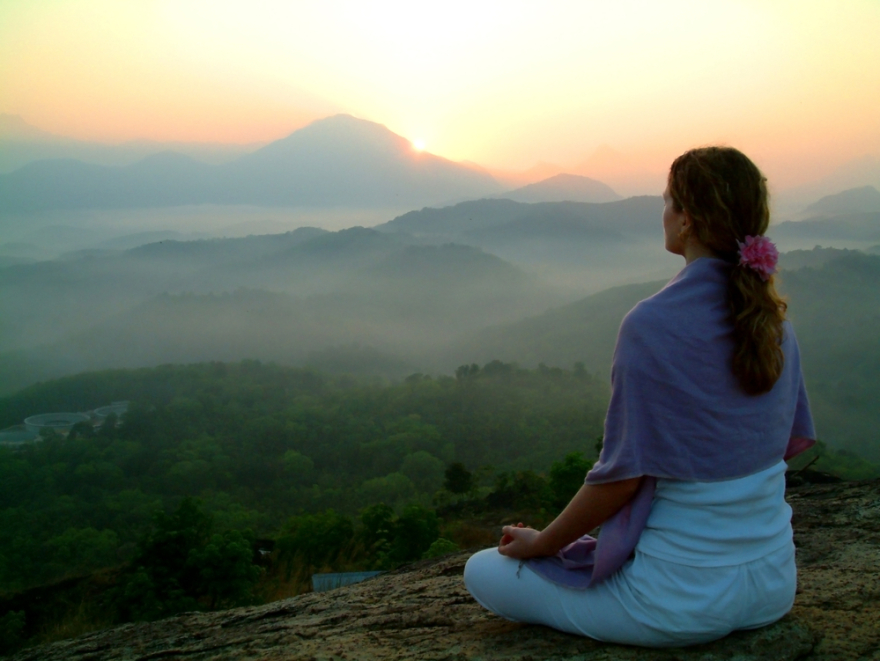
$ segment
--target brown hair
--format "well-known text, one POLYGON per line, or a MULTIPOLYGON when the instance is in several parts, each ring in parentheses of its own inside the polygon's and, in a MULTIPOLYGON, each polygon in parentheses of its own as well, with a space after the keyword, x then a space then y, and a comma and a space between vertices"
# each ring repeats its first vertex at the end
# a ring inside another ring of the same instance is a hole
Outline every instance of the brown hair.
POLYGON ((776 291, 772 275, 766 282, 755 270, 739 264, 739 244, 748 236, 763 235, 769 226, 769 211, 766 179, 752 161, 739 151, 728 147, 705 147, 691 150, 678 157, 671 166, 668 183, 674 211, 686 213, 691 220, 696 238, 720 257, 732 264, 727 294, 734 330, 735 348, 731 367, 744 390, 750 394, 760 394, 769 391, 781 375, 784 359, 781 347, 786 304, 776 291))

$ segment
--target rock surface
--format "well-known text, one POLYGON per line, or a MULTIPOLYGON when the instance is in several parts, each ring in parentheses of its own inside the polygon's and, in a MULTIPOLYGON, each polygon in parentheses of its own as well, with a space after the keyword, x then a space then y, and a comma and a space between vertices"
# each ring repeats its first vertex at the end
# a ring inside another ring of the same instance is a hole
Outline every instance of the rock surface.
POLYGON ((880 481, 804 486, 789 490, 799 563, 799 589, 793 612, 775 625, 756 631, 738 632, 712 644, 676 650, 651 650, 603 644, 536 626, 513 624, 485 612, 469 597, 460 579, 467 554, 463 553, 413 565, 354 586, 323 593, 314 593, 261 606, 211 613, 191 613, 153 623, 131 624, 24 651, 12 657, 16 661, 144 661, 157 659, 218 660, 336 660, 340 659, 499 660, 654 660, 707 661, 880 659, 880 481))

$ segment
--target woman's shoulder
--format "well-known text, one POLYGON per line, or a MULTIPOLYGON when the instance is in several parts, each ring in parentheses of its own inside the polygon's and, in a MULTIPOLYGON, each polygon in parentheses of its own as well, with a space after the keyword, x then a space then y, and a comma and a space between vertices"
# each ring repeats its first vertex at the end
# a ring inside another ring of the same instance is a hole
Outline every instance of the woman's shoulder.
POLYGON ((667 315, 663 315, 663 302, 662 298, 657 298, 659 292, 653 296, 645 299, 636 304, 623 318, 621 326, 621 330, 631 331, 644 327, 650 327, 655 325, 667 315))
POLYGON ((726 290, 729 265, 721 260, 702 258, 689 264, 658 292, 636 304, 624 318, 620 331, 627 334, 641 332, 662 333, 665 328, 677 335, 690 329, 697 333, 707 323, 721 323, 727 319, 726 290))

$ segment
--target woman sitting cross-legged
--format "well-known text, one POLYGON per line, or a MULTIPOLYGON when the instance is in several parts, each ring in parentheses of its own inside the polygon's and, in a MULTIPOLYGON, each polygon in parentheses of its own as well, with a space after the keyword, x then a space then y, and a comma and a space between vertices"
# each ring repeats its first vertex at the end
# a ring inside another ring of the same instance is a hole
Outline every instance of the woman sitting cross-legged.
POLYGON ((613 360, 612 389, 601 456, 565 510, 542 531, 520 526, 505 526, 499 547, 475 554, 467 563, 464 579, 469 592, 486 608, 512 621, 536 623, 603 641, 655 647, 687 645, 712 641, 735 630, 761 627, 782 618, 792 607, 797 582, 790 510, 784 499, 786 458, 810 446, 815 435, 804 386, 797 343, 772 279, 778 252, 764 235, 770 221, 765 178, 748 158, 733 148, 709 147, 689 151, 673 161, 664 197, 663 224, 666 250, 684 257, 687 265, 660 292, 636 305, 622 321, 613 360), (598 542, 585 534, 602 524, 598 542))

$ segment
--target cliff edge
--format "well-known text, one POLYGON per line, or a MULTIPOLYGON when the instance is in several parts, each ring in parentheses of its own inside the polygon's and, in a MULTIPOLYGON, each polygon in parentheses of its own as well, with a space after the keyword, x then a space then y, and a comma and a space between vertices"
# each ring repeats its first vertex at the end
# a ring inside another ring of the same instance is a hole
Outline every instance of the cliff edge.
POLYGON ((809 485, 789 489, 788 498, 794 510, 795 543, 798 549, 799 585, 794 611, 776 624, 756 631, 738 632, 708 645, 672 650, 652 650, 603 644, 536 626, 514 624, 493 616, 477 605, 465 591, 461 578, 467 552, 412 565, 353 586, 323 593, 313 593, 261 606, 209 613, 190 613, 157 622, 130 624, 43 646, 23 650, 10 658, 16 661, 141 661, 160 659, 184 659, 196 661, 245 660, 417 659, 426 660, 654 660, 708 661, 880 659, 880 480, 870 482, 809 485))

